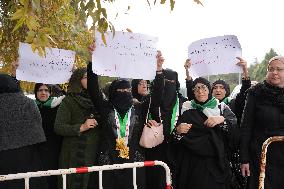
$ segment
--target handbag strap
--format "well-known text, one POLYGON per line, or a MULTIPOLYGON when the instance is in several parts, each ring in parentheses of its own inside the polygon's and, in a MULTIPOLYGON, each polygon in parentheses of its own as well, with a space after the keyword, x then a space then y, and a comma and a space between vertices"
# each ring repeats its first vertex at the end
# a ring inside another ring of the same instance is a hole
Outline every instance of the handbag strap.
MULTIPOLYGON (((150 99, 152 98, 150 95, 149 103, 146 116, 146 121, 145 119, 146 122, 145 123, 149 122, 148 121, 148 119, 150 111, 151 104, 152 100, 150 99)), ((160 108, 159 106, 159 119, 162 124, 161 116, 161 113, 160 108)))

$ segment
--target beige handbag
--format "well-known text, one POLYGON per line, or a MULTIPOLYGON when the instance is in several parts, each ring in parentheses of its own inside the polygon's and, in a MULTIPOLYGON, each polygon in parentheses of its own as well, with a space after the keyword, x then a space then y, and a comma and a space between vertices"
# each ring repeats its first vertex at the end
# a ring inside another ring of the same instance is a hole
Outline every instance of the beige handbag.
MULTIPOLYGON (((152 148, 156 146, 157 146, 162 143, 164 139, 163 130, 163 124, 161 123, 157 123, 157 125, 151 127, 147 125, 144 126, 142 134, 140 140, 139 144, 143 147, 146 148, 152 148)), ((148 118, 151 101, 151 97, 149 105, 146 119, 146 123, 148 122, 148 118)))
POLYGON ((143 147, 146 148, 152 148, 156 146, 157 146, 162 143, 164 139, 163 130, 163 125, 162 123, 158 123, 158 126, 154 126, 150 127, 146 125, 144 126, 142 134, 140 140, 139 144, 143 147))

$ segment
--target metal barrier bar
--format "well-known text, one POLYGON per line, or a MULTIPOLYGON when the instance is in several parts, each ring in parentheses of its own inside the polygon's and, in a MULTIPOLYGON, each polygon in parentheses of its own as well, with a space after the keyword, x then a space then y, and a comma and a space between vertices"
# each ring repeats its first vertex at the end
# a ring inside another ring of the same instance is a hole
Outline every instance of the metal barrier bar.
POLYGON ((266 155, 268 146, 273 142, 277 142, 284 141, 284 136, 274 136, 269 138, 263 143, 262 148, 260 164, 260 170, 259 181, 259 185, 258 189, 264 189, 265 172, 266 164, 266 155))
POLYGON ((133 173, 135 173, 133 176, 133 184, 134 188, 137 188, 136 181, 136 168, 138 167, 157 166, 161 166, 165 169, 166 173, 166 189, 170 189, 172 188, 171 183, 172 185, 170 170, 166 163, 165 163, 161 161, 146 161, 144 162, 139 162, 129 163, 119 164, 107 165, 99 166, 85 167, 77 168, 61 169, 55 170, 41 171, 33 172, 21 173, 4 175, 0 175, 0 182, 2 181, 20 179, 25 179, 25 189, 29 189, 29 179, 35 177, 49 176, 56 175, 62 175, 63 183, 63 189, 66 189, 66 175, 71 174, 77 173, 77 174, 90 172, 99 171, 99 183, 100 189, 102 189, 103 188, 102 183, 102 171, 109 170, 116 170, 120 169, 133 168, 133 173))

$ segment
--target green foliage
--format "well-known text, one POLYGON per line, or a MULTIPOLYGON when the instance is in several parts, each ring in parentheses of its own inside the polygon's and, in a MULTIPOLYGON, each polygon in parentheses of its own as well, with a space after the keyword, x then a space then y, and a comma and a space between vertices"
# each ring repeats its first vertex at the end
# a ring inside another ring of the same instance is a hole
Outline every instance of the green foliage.
POLYGON ((277 55, 277 54, 272 47, 268 53, 267 52, 264 59, 261 63, 257 63, 257 62, 251 66, 250 65, 249 71, 249 73, 252 81, 253 80, 259 81, 259 82, 264 80, 266 75, 268 62, 271 58, 277 55))
MULTIPOLYGON (((45 49, 50 47, 66 49, 76 51, 76 63, 78 67, 85 66, 85 64, 88 59, 88 47, 93 41, 95 34, 100 35, 105 43, 105 38, 104 33, 108 30, 112 31, 115 35, 115 27, 108 19, 108 10, 103 6, 105 2, 110 3, 114 2, 116 0, 0 0, 0 62, 1 64, 0 71, 8 73, 12 62, 14 62, 18 57, 18 50, 19 42, 23 42, 30 43, 33 50, 37 52, 41 55, 45 55, 45 49), (92 24, 89 30, 86 24, 88 18, 92 18, 92 24), (93 31, 97 31, 100 33, 97 34, 93 31)), ((174 0, 170 0, 170 4, 171 10, 173 10, 175 2, 174 0)), ((24 88, 28 89, 34 84, 28 84, 24 88)), ((166 3, 166 0, 160 0, 160 4, 166 3)), ((197 3, 200 4, 200 0, 193 0, 197 3)), ((149 0, 147 0, 148 4, 151 5, 149 0)), ((153 5, 157 4, 155 0, 153 5)))

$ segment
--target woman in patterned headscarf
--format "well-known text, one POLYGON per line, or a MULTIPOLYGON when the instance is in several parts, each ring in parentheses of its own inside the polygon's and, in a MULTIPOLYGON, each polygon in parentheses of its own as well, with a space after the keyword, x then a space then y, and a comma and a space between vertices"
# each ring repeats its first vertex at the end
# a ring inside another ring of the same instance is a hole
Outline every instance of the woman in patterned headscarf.
MULTIPOLYGON (((58 110, 54 128, 56 133, 63 137, 63 141, 60 155, 59 164, 60 168, 80 167, 97 165, 97 158, 100 139, 100 116, 97 111, 97 108, 93 104, 87 91, 87 72, 86 68, 79 68, 74 71, 70 79, 67 93, 58 110)), ((67 176, 67 188, 74 189, 91 189, 99 187, 96 173, 87 173, 85 174, 72 174, 67 176)))

